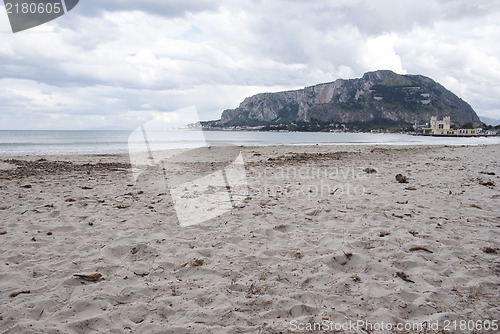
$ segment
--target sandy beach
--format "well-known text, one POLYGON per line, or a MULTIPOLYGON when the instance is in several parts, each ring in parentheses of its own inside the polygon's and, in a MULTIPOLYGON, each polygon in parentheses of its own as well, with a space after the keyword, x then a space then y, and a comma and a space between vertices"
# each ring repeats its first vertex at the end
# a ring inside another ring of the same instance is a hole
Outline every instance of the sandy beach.
MULTIPOLYGON (((197 154, 177 159, 162 173, 171 180, 174 174, 178 193, 155 178, 135 178, 128 155, 104 155, 0 157, 0 333, 287 333, 292 332, 393 333, 498 333, 500 317, 500 145, 476 146, 366 146, 293 146, 236 148, 246 175, 246 190, 227 186, 230 208, 213 218, 219 207, 199 199, 196 187, 218 192, 209 185, 198 185, 193 175, 203 176, 224 167, 225 161, 236 156, 231 154, 220 161, 197 161, 197 154), (198 218, 196 225, 180 226, 186 216, 198 218), (181 217, 178 199, 190 202, 181 217)), ((231 184, 230 170, 222 175, 231 184)))

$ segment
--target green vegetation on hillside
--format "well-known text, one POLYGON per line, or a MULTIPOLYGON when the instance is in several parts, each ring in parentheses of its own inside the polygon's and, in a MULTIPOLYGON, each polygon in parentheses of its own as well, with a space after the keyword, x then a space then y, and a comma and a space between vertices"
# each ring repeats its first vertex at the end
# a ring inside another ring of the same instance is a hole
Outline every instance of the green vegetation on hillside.
POLYGON ((278 118, 275 122, 286 123, 291 123, 297 120, 299 109, 299 104, 295 103, 293 103, 283 107, 283 108, 278 111, 278 118))
POLYGON ((296 122, 291 124, 267 125, 262 127, 260 131, 288 131, 311 132, 326 132, 345 129, 357 131, 370 131, 375 129, 379 130, 399 132, 402 131, 412 131, 412 124, 405 122, 399 122, 388 119, 380 118, 364 122, 334 123, 314 121, 308 122, 296 122))

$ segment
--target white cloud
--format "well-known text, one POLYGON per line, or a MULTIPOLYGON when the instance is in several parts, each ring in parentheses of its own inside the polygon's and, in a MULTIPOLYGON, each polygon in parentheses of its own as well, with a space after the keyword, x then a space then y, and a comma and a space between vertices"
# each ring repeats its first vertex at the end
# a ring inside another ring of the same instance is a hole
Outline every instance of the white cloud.
POLYGON ((250 0, 237 2, 223 1, 216 5, 209 1, 134 2, 126 0, 112 0, 105 3, 89 0, 81 3, 68 14, 50 23, 22 33, 10 34, 6 14, 0 17, 0 85, 0 126, 4 128, 35 127, 81 128, 102 127, 132 128, 155 112, 174 110, 194 104, 204 119, 217 119, 223 109, 236 107, 245 97, 260 92, 293 89, 337 79, 358 77, 368 70, 391 69, 399 73, 422 74, 435 79, 470 103, 480 115, 500 118, 500 46, 497 41, 500 34, 500 5, 490 1, 388 1, 284 1, 250 0))
POLYGON ((464 20, 459 22, 441 22, 433 28, 422 28, 416 29, 410 34, 400 35, 395 45, 396 51, 400 54, 404 68, 410 73, 420 73, 431 77, 452 91, 471 104, 478 114, 494 118, 500 118, 500 58, 500 46, 494 42, 500 34, 500 26, 494 16, 484 18, 480 21, 473 19, 464 20))
POLYGON ((361 52, 362 53, 359 57, 360 61, 363 65, 365 67, 371 70, 388 69, 401 74, 405 74, 406 72, 402 66, 401 58, 395 51, 394 47, 397 37, 394 33, 390 35, 383 35, 372 38, 368 38, 361 52))

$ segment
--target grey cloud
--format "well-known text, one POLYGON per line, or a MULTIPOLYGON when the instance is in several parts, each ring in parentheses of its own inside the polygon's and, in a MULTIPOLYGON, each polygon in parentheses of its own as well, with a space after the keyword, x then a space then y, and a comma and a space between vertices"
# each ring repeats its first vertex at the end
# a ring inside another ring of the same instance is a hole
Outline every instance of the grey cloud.
MULTIPOLYGON (((346 78, 360 76, 365 70, 374 70, 370 57, 375 57, 366 48, 366 42, 373 38, 392 34, 405 43, 380 45, 375 42, 375 48, 385 48, 401 57, 402 68, 410 73, 427 75, 445 84, 450 76, 451 87, 478 110, 491 116, 500 102, 497 90, 489 88, 499 83, 494 75, 481 75, 482 71, 499 72, 498 63, 491 61, 492 70, 474 58, 467 58, 462 49, 456 46, 459 36, 465 48, 473 47, 499 59, 494 46, 486 40, 474 40, 468 26, 462 28, 459 23, 467 19, 480 29, 483 17, 490 17, 489 26, 497 27, 498 6, 495 2, 454 0, 450 1, 370 1, 366 0, 334 1, 227 1, 216 4, 211 1, 148 1, 138 2, 116 0, 106 1, 84 0, 69 13, 50 24, 56 33, 39 36, 44 41, 52 41, 50 45, 29 42, 28 35, 15 36, 18 40, 11 44, 15 57, 0 47, 0 77, 28 80, 42 84, 47 92, 57 92, 74 100, 66 109, 62 107, 54 112, 64 112, 70 116, 101 115, 111 122, 121 122, 120 116, 129 111, 144 112, 174 110, 194 103, 202 113, 213 115, 219 110, 234 107, 246 94, 283 89, 297 88, 342 77, 346 78), (163 28, 165 21, 170 28, 180 22, 186 25, 188 33, 176 35, 163 28), (416 27, 421 27, 425 32, 417 38, 416 27), (261 87, 257 90, 242 90, 241 87, 261 87), (44 52, 51 46, 58 52, 44 52), (440 26, 446 26, 445 30, 436 30, 440 26), (186 43, 175 44, 176 39, 186 43), (167 44, 157 45, 162 40, 167 44)), ((26 120, 35 124, 40 112, 51 113, 50 108, 34 108, 29 99, 5 93, 0 108, 3 112, 0 117, 7 120, 17 110, 23 110, 26 120)), ((4 46, 11 42, 5 37, 4 46)))
POLYGON ((73 14, 78 13, 89 16, 100 15, 105 12, 126 11, 140 11, 169 18, 183 16, 187 13, 197 13, 207 11, 212 11, 218 8, 217 2, 208 0, 164 0, 160 1, 150 0, 142 0, 138 1, 126 0, 108 0, 104 1, 100 0, 86 0, 80 1, 79 5, 73 10, 73 14))
POLYGON ((263 3, 253 3, 246 9, 252 11, 256 17, 260 16, 261 29, 267 27, 271 28, 281 25, 287 25, 292 22, 302 23, 323 32, 334 31, 339 27, 352 26, 358 29, 361 34, 370 36, 394 32, 407 32, 418 26, 431 26, 439 21, 448 20, 460 20, 488 15, 500 11, 500 3, 487 0, 431 0, 427 1, 415 0, 396 1, 390 0, 382 0, 374 1, 370 0, 346 1, 320 1, 308 2, 292 0, 286 0, 290 5, 282 4, 277 12, 276 6, 267 6, 263 3))

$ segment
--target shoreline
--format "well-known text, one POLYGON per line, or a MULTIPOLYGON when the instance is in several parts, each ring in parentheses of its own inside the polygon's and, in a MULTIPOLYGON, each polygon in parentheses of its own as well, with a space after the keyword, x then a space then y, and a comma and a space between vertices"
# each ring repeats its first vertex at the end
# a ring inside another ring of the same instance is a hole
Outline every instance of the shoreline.
MULTIPOLYGON (((469 147, 492 146, 500 146, 500 143, 476 143, 470 144, 458 143, 454 144, 446 143, 447 144, 439 143, 432 144, 428 143, 417 143, 413 142, 403 143, 380 143, 361 142, 357 143, 313 143, 309 144, 305 143, 297 144, 283 144, 277 145, 273 144, 267 145, 228 145, 231 147, 237 147, 246 150, 264 148, 300 147, 304 148, 317 147, 346 147, 350 148, 361 147, 375 147, 406 148, 429 147, 443 148, 450 147, 469 147)), ((16 159, 47 158, 63 157, 74 158, 88 156, 97 158, 129 156, 131 154, 141 154, 144 152, 135 152, 122 151, 118 152, 79 153, 71 153, 49 154, 44 153, 40 154, 18 154, 18 153, 10 155, 0 154, 0 160, 16 159)), ((170 150, 152 150, 151 153, 159 153, 170 150)), ((189 150, 193 148, 176 148, 171 151, 182 150, 189 150)), ((210 146, 213 147, 223 147, 221 146, 210 146)))
POLYGON ((475 146, 425 145, 402 146, 370 145, 255 146, 242 148, 247 189, 238 188, 238 169, 230 164, 238 159, 239 147, 235 151, 211 149, 208 157, 198 150, 175 159, 165 170, 146 170, 134 181, 127 154, 17 157, 9 164, 0 156, 0 212, 4 218, 0 226, 0 302, 3 306, 0 331, 20 332, 71 331, 90 333, 97 331, 199 333, 248 331, 294 333, 302 325, 328 321, 337 324, 360 321, 372 323, 439 323, 441 330, 447 321, 500 320, 500 257, 500 167, 498 160, 500 144, 475 146), (199 181, 223 169, 227 172, 222 184, 199 181), (186 217, 198 219, 194 225, 181 226, 186 217), (226 193, 230 184, 230 197, 213 195, 226 193), (95 280, 83 275, 100 274, 95 280))
MULTIPOLYGON (((500 137, 459 137, 453 138, 422 136, 416 136, 405 134, 361 133, 262 133, 257 137, 255 133, 247 132, 229 132, 204 132, 204 138, 208 144, 212 142, 237 146, 242 145, 246 147, 257 146, 310 146, 321 145, 344 146, 357 145, 361 146, 372 145, 404 146, 437 145, 491 145, 500 144, 500 137)), ((0 145, 0 158, 5 157, 29 155, 43 156, 48 155, 103 154, 123 154, 128 153, 129 149, 136 150, 143 150, 141 141, 133 141, 129 147, 128 136, 116 135, 105 136, 99 135, 95 138, 89 135, 82 136, 70 135, 57 135, 45 134, 39 137, 27 135, 21 138, 7 136, 1 140, 5 143, 0 145)), ((193 138, 189 137, 187 132, 183 132, 178 136, 172 137, 168 135, 151 141, 150 146, 152 150, 168 148, 179 149, 189 144, 194 145, 193 138)))

